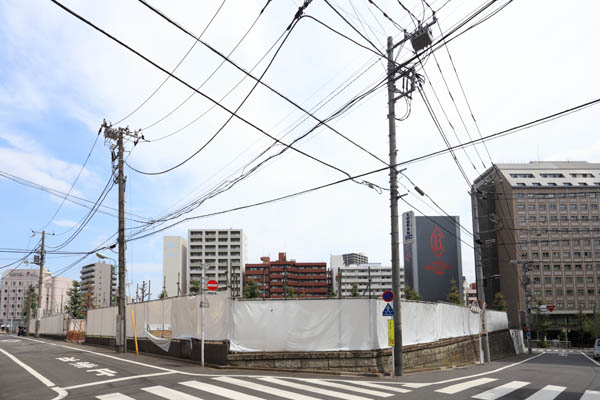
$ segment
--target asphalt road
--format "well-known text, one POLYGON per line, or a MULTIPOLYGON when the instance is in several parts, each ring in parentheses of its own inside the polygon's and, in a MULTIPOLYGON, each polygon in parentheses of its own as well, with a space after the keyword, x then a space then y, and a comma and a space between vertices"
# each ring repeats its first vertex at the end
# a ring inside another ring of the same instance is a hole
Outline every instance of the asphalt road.
POLYGON ((0 399, 97 399, 104 400, 163 399, 177 400, 218 399, 254 400, 261 399, 286 399, 301 400, 334 399, 362 400, 369 399, 527 399, 534 400, 567 399, 600 400, 600 365, 579 351, 548 352, 521 356, 476 366, 409 375, 396 378, 374 378, 343 376, 210 369, 182 361, 132 354, 115 354, 112 350, 43 339, 39 340, 0 334, 0 399))

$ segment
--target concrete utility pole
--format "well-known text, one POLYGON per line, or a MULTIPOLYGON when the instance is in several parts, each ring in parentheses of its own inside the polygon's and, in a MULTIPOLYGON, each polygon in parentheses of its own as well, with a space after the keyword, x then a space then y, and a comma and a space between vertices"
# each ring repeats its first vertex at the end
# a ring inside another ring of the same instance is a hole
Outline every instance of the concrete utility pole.
POLYGON ((104 137, 110 144, 110 148, 112 152, 113 166, 113 171, 117 169, 118 197, 118 217, 119 221, 118 226, 118 261, 119 265, 118 274, 118 308, 116 336, 116 351, 120 353, 126 353, 126 301, 125 292, 126 284, 125 280, 126 274, 125 243, 125 186, 124 165, 124 137, 133 140, 135 144, 143 137, 136 132, 132 132, 127 128, 115 128, 103 121, 100 130, 104 129, 104 137), (116 159, 117 165, 113 165, 116 159))
POLYGON ((529 266, 533 264, 533 262, 524 262, 522 268, 522 272, 523 272, 521 281, 522 281, 524 295, 525 307, 525 322, 528 329, 527 338, 528 354, 532 354, 531 333, 531 328, 529 325, 529 316, 530 312, 529 301, 529 295, 527 287, 528 283, 527 272, 529 266))
POLYGON ((398 216, 398 198, 397 171, 395 166, 397 162, 396 138, 395 97, 396 88, 395 83, 396 69, 393 54, 394 47, 393 43, 393 39, 390 35, 387 40, 388 78, 387 82, 388 90, 388 113, 389 133, 390 197, 391 229, 392 280, 392 289, 395 295, 393 302, 393 306, 395 311, 394 318, 394 335, 396 343, 393 348, 394 364, 394 376, 403 376, 402 349, 402 327, 401 323, 400 280, 399 235, 398 216))
MULTIPOLYGON (((489 338, 487 328, 486 314, 484 309, 485 301, 485 295, 483 281, 483 271, 481 255, 481 247, 479 247, 479 251, 475 251, 476 284, 478 300, 482 309, 482 313, 480 314, 482 331, 482 338, 481 336, 484 352, 484 363, 490 362, 489 338)), ((471 191, 472 198, 473 226, 474 237, 479 239, 479 217, 477 203, 477 190, 473 187, 471 191)))
POLYGON ((39 281, 38 286, 37 305, 36 322, 35 331, 35 338, 39 337, 40 323, 42 309, 41 304, 42 300, 43 282, 43 271, 45 260, 45 236, 46 234, 44 230, 40 233, 42 234, 40 254, 39 271, 39 281))

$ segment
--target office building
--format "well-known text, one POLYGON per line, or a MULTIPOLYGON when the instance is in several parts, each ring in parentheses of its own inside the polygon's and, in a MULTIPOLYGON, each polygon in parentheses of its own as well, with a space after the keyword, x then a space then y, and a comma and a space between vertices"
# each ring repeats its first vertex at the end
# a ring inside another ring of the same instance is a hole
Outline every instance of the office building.
POLYGON ((447 301, 448 295, 454 282, 462 297, 462 266, 460 240, 460 224, 458 216, 416 216, 410 211, 402 214, 402 220, 404 247, 404 263, 406 284, 416 291, 423 301, 447 301))
POLYGON ((472 192, 473 222, 475 237, 475 262, 483 268, 483 289, 488 303, 492 302, 496 293, 502 293, 507 304, 510 326, 516 328, 525 326, 525 300, 532 307, 533 313, 537 313, 537 303, 542 302, 555 307, 549 315, 551 322, 548 338, 556 338, 561 329, 574 326, 579 312, 590 314, 598 307, 600 268, 600 223, 599 218, 600 164, 583 162, 564 162, 559 161, 494 165, 474 181, 472 192))
POLYGON ((83 297, 88 291, 88 287, 92 290, 95 308, 107 307, 115 304, 115 297, 117 294, 117 277, 113 265, 102 262, 96 262, 82 267, 80 275, 81 292, 83 297))
MULTIPOLYGON (((20 318, 23 311, 27 306, 25 303, 25 298, 29 287, 33 287, 37 297, 37 289, 39 282, 39 267, 32 269, 13 269, 4 272, 0 281, 0 315, 5 322, 14 318, 20 318)), ((51 275, 45 267, 44 269, 43 285, 47 287, 48 283, 51 287, 52 278, 51 275)), ((42 310, 47 308, 48 297, 43 295, 41 305, 42 310)))
POLYGON ((188 282, 187 259, 188 255, 187 242, 184 238, 176 236, 165 236, 163 239, 163 283, 168 297, 172 297, 187 294, 188 282))
MULTIPOLYGON (((380 263, 368 263, 368 257, 362 254, 352 253, 351 254, 335 255, 330 255, 330 262, 331 278, 334 290, 338 295, 340 291, 340 274, 341 276, 341 293, 342 297, 352 297, 355 286, 359 296, 366 296, 377 297, 387 290, 392 290, 392 270, 391 266, 384 266, 380 263)), ((403 297, 404 287, 404 269, 400 268, 400 296, 403 297)))
POLYGON ((250 280, 256 282, 259 292, 259 297, 270 298, 285 298, 289 297, 304 298, 309 298, 328 297, 327 276, 327 264, 324 262, 299 262, 287 259, 286 253, 280 252, 277 260, 271 260, 270 257, 261 257, 261 264, 246 264, 245 268, 244 283, 244 288, 248 284, 250 280))
POLYGON ((209 229, 201 230, 191 228, 188 232, 188 288, 191 280, 202 281, 202 271, 204 267, 204 286, 208 280, 216 280, 218 284, 218 290, 224 290, 231 287, 233 296, 241 296, 241 284, 243 280, 243 267, 246 261, 246 240, 244 232, 240 229, 209 229))

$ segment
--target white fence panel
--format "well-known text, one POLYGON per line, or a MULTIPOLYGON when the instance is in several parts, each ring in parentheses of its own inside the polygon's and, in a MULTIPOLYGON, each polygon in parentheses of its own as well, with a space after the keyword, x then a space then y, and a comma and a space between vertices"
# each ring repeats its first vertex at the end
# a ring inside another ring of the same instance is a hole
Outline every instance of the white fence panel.
POLYGON ((114 337, 116 332, 116 325, 117 307, 105 307, 107 308, 93 309, 88 311, 87 322, 87 330, 86 335, 93 336, 110 336, 114 337))
MULTIPOLYGON (((40 321, 40 334, 61 335, 65 335, 66 333, 64 330, 64 323, 65 315, 54 315, 56 316, 43 317, 40 321)), ((35 327, 35 324, 30 326, 35 327)))
POLYGON ((487 328, 489 332, 494 331, 508 329, 508 320, 507 313, 505 312, 490 310, 486 310, 486 316, 487 328))

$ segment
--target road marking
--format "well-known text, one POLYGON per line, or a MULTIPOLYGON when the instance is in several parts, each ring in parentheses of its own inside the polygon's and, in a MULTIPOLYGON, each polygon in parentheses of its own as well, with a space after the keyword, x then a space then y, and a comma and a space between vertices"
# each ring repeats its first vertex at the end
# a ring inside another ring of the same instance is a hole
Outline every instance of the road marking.
POLYGON ((582 397, 581 396, 580 400, 596 400, 600 399, 600 392, 598 391, 586 390, 582 397))
POLYGON ((308 396, 263 385, 231 377, 216 377, 212 379, 222 382, 243 387, 249 389, 253 390, 267 393, 272 395, 281 397, 293 400, 320 400, 313 397, 308 396))
POLYGON ((479 379, 473 380, 453 385, 440 389, 436 390, 436 392, 448 394, 453 394, 478 386, 498 380, 495 378, 481 378, 479 379))
POLYGON ((334 397, 347 400, 368 400, 367 398, 363 397, 330 390, 297 383, 288 381, 273 377, 261 377, 260 380, 271 383, 285 386, 287 387, 310 392, 327 396, 334 397))
POLYGON ((352 381, 350 382, 354 385, 359 385, 373 388, 377 389, 381 389, 394 392, 403 393, 407 393, 412 391, 408 389, 406 389, 383 385, 381 384, 364 381, 352 381))
POLYGON ((171 372, 164 372, 148 374, 130 376, 126 377, 111 379, 93 382, 65 387, 65 390, 77 389, 85 387, 105 384, 130 380, 142 378, 153 377, 157 376, 168 375, 178 373, 175 371, 171 372))
POLYGON ((600 363, 599 363, 595 360, 591 358, 586 354, 584 352, 580 352, 583 356, 587 358, 595 364, 599 366, 600 366, 600 363))
POLYGON ((152 387, 143 388, 141 389, 147 392, 169 400, 202 400, 199 398, 191 395, 175 390, 161 386, 156 386, 152 387))
POLYGON ((186 381, 179 384, 189 387, 211 393, 212 394, 231 399, 236 400, 264 400, 264 399, 254 396, 240 392, 202 382, 196 381, 186 381))
POLYGON ((411 388, 416 389, 423 387, 429 386, 438 383, 436 382, 430 382, 426 383, 398 383, 401 384, 403 386, 411 388))
POLYGON ((3 339, 5 340, 0 340, 0 342, 6 342, 11 343, 20 342, 20 340, 18 339, 3 339))
POLYGON ((566 389, 566 387, 550 385, 548 385, 543 388, 527 398, 526 400, 551 400, 555 398, 562 392, 566 389))
POLYGON ((350 386, 352 385, 338 383, 320 379, 295 378, 296 380, 300 380, 311 383, 319 385, 350 391, 358 392, 366 395, 370 395, 378 397, 384 397, 384 398, 393 396, 393 394, 384 392, 361 388, 350 386))
POLYGON ((67 391, 61 388, 56 387, 54 383, 20 360, 16 357, 2 349, 0 351, 8 357, 13 361, 39 380, 46 386, 57 393, 57 396, 52 400, 58 400, 62 399, 68 395, 67 391))
POLYGON ((113 393, 104 395, 96 396, 96 399, 103 400, 135 400, 135 399, 117 392, 118 393, 113 393))
POLYGON ((489 390, 485 392, 473 396, 473 398, 483 400, 494 400, 506 395, 525 386, 531 382, 517 381, 513 381, 508 383, 489 390))

